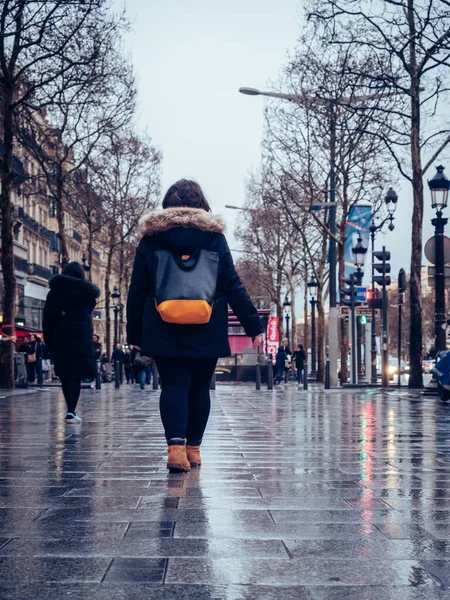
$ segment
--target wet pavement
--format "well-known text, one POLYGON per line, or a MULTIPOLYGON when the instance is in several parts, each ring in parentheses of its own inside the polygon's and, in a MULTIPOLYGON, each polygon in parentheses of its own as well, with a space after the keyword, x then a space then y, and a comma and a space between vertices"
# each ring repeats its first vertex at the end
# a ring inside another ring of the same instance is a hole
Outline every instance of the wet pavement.
POLYGON ((64 401, 56 389, 0 400, 0 599, 5 600, 75 598, 107 600, 209 600, 290 599, 329 600, 439 600, 450 597, 450 408, 433 398, 420 399, 404 390, 398 393, 297 391, 293 388, 258 392, 246 387, 219 387, 215 393, 212 416, 203 448, 203 466, 185 475, 168 475, 165 466, 165 446, 158 410, 158 393, 124 385, 121 390, 83 391, 80 411, 82 426, 64 425, 64 401))

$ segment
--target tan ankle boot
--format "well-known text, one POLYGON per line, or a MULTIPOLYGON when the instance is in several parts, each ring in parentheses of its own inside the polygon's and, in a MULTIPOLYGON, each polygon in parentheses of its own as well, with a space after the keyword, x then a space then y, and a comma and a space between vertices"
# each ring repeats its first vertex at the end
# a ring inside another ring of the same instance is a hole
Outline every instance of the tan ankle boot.
POLYGON ((189 462, 191 467, 197 467, 201 465, 201 463, 200 446, 193 446, 187 445, 186 448, 187 455, 187 459, 189 462))
POLYGON ((187 458, 185 445, 168 445, 168 456, 167 467, 170 471, 181 472, 186 472, 190 471, 190 464, 187 458))

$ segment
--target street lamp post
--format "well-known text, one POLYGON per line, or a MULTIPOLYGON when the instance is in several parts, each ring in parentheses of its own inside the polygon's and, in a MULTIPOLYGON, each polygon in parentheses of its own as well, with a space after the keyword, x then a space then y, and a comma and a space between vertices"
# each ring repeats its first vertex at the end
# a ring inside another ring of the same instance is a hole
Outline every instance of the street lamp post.
POLYGON ((90 264, 88 263, 85 255, 83 253, 82 262, 82 266, 86 274, 87 274, 90 272, 91 268, 90 264))
POLYGON ((120 310, 120 293, 118 287, 114 285, 114 291, 110 294, 113 302, 114 316, 114 348, 117 345, 119 336, 118 333, 118 318, 120 310))
POLYGON ((329 300, 328 343, 330 374, 330 387, 337 387, 338 383, 337 365, 338 353, 338 320, 337 297, 337 273, 336 218, 335 187, 336 178, 335 173, 336 151, 336 105, 351 105, 379 97, 378 94, 336 98, 338 99, 316 97, 307 93, 295 94, 261 91, 257 89, 248 87, 242 87, 238 90, 244 94, 252 96, 261 95, 290 101, 299 104, 321 106, 326 109, 329 121, 330 131, 330 161, 329 184, 329 221, 328 228, 330 237, 329 242, 329 300))
POLYGON ((440 164, 435 175, 428 183, 431 194, 432 208, 436 210, 436 218, 432 219, 432 223, 435 228, 435 333, 435 345, 436 353, 446 349, 446 333, 445 329, 446 321, 445 282, 444 234, 444 228, 448 221, 442 214, 447 205, 450 186, 450 181, 443 173, 444 167, 440 164))
POLYGON ((318 282, 313 275, 307 285, 310 291, 311 317, 311 375, 315 380, 317 376, 316 346, 316 329, 315 310, 317 302, 317 294, 318 282))
MULTIPOLYGON (((376 233, 381 230, 388 220, 389 222, 388 230, 393 231, 395 227, 393 222, 395 217, 394 216, 397 206, 398 197, 393 188, 390 187, 384 199, 388 212, 388 216, 380 223, 376 225, 373 219, 369 229, 371 236, 372 264, 372 270, 371 274, 372 280, 372 302, 375 300, 375 273, 373 255, 375 248, 375 241, 376 233)), ((371 383, 375 386, 377 383, 377 357, 376 334, 376 311, 374 303, 372 303, 371 315, 371 383)))
POLYGON ((291 303, 289 299, 287 293, 286 295, 283 304, 283 305, 285 309, 286 331, 286 336, 288 343, 288 347, 291 348, 290 343, 290 327, 289 329, 290 315, 289 310, 291 306, 291 303))
MULTIPOLYGON (((351 249, 354 256, 354 263, 357 270, 355 274, 356 284, 361 287, 364 273, 363 268, 364 270, 365 257, 368 249, 363 244, 361 236, 359 235, 356 245, 351 249)), ((357 365, 358 381, 361 381, 363 377, 362 368, 362 355, 361 351, 362 339, 362 325, 360 317, 356 316, 356 323, 352 323, 352 327, 356 327, 357 350, 356 354, 357 358, 357 365)))

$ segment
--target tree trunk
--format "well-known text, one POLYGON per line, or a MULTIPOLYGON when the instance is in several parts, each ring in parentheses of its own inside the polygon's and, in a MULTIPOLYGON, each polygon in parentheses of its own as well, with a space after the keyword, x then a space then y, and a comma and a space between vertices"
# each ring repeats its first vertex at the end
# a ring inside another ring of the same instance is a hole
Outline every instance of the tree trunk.
MULTIPOLYGON (((343 317, 340 321, 340 337, 339 341, 341 364, 341 382, 347 382, 349 377, 348 368, 348 347, 349 343, 348 324, 343 317)), ((338 246, 338 265, 339 283, 341 283, 345 276, 345 267, 344 246, 344 242, 338 246)), ((340 225, 339 235, 341 240, 345 240, 346 219, 343 219, 340 225)), ((348 206, 347 208, 346 215, 348 212, 348 206)))
POLYGON ((104 286, 105 300, 106 322, 105 321, 106 330, 105 339, 106 351, 107 359, 110 360, 111 354, 111 321, 110 310, 111 306, 110 301, 110 280, 112 268, 112 261, 113 253, 111 249, 107 256, 107 261, 104 286))
POLYGON ((422 357, 422 320, 421 287, 422 243, 423 215, 423 177, 421 161, 420 128, 420 79, 418 75, 416 56, 416 31, 414 11, 414 0, 408 0, 408 8, 407 12, 410 36, 409 45, 411 84, 411 157, 412 165, 413 207, 411 243, 410 292, 410 371, 409 388, 423 388, 422 357))
POLYGON ((317 333, 316 337, 317 367, 317 382, 324 382, 325 378, 325 355, 324 351, 325 329, 325 313, 322 298, 323 291, 321 285, 318 289, 317 300, 317 333))
POLYGON ((292 323, 291 332, 291 338, 292 342, 291 351, 293 352, 297 346, 297 334, 296 327, 297 329, 296 319, 295 300, 296 302, 295 291, 295 287, 291 280, 290 286, 291 302, 291 325, 292 323))
POLYGON ((304 319, 303 340, 300 341, 304 346, 306 351, 311 348, 311 342, 309 334, 309 309, 310 305, 309 298, 308 277, 308 272, 307 267, 305 267, 304 302, 304 319))
POLYGON ((56 194, 55 198, 56 210, 56 214, 58 226, 58 232, 57 236, 60 243, 60 264, 63 269, 69 262, 69 257, 66 233, 64 219, 64 213, 63 190, 64 186, 61 173, 61 165, 58 165, 59 172, 56 187, 56 194))
POLYGON ((1 358, 2 366, 2 377, 0 383, 2 387, 10 389, 15 388, 14 365, 14 356, 15 346, 14 342, 15 328, 15 308, 16 286, 14 263, 14 241, 13 234, 14 208, 12 202, 12 184, 13 178, 12 167, 14 134, 12 104, 13 98, 11 88, 4 91, 3 108, 4 151, 1 171, 2 199, 1 213, 2 217, 1 232, 2 237, 1 242, 2 253, 1 257, 2 271, 4 285, 3 302, 3 338, 8 341, 4 346, 4 351, 1 358))
POLYGON ((90 213, 87 218, 88 226, 88 240, 87 251, 88 257, 87 255, 87 260, 91 268, 88 273, 88 280, 92 282, 92 269, 93 247, 93 240, 94 236, 93 229, 92 216, 90 213))

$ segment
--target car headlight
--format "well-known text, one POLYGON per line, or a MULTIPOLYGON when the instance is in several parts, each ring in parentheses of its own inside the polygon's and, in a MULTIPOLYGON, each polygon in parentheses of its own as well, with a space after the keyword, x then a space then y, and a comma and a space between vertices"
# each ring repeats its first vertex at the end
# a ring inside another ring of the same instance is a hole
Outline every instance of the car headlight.
POLYGON ((396 366, 392 365, 390 365, 388 369, 389 373, 393 374, 396 373, 397 369, 396 366))

